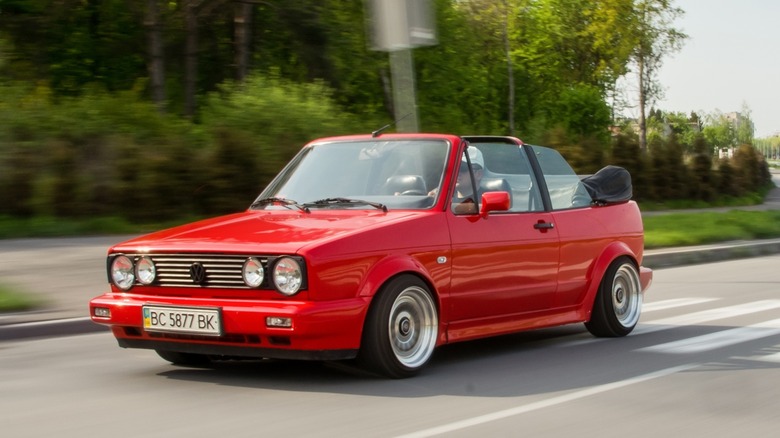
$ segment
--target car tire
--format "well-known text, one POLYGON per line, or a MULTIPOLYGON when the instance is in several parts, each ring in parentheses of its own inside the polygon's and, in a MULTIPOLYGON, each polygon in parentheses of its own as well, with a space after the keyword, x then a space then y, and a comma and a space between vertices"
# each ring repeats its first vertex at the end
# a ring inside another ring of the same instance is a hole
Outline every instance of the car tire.
POLYGON ((200 354, 176 352, 165 350, 155 350, 158 355, 163 359, 170 362, 175 365, 190 366, 202 366, 207 365, 211 362, 208 356, 200 354))
POLYGON ((590 321, 585 323, 587 330, 596 337, 622 337, 630 333, 635 327, 640 317, 643 298, 639 276, 636 266, 628 257, 619 257, 609 266, 601 283, 593 305, 590 321))
POLYGON ((428 287, 420 278, 410 275, 402 275, 387 282, 375 297, 369 310, 364 328, 358 362, 365 368, 392 378, 406 378, 416 375, 429 361, 434 351, 438 335, 438 314, 436 304, 428 287))

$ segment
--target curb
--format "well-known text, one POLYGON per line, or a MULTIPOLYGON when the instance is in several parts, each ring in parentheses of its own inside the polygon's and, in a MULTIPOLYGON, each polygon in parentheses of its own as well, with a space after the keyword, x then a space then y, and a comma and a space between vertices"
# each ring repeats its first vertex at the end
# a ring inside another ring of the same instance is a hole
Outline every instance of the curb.
POLYGON ((780 239, 770 239, 766 240, 728 242, 719 244, 699 246, 659 249, 645 251, 642 265, 654 269, 658 269, 739 259, 757 257, 780 253, 780 239))
POLYGON ((92 322, 89 317, 80 318, 58 319, 53 320, 30 322, 26 322, 4 325, 0 325, 0 342, 34 338, 46 338, 76 335, 100 332, 109 332, 108 328, 92 322))

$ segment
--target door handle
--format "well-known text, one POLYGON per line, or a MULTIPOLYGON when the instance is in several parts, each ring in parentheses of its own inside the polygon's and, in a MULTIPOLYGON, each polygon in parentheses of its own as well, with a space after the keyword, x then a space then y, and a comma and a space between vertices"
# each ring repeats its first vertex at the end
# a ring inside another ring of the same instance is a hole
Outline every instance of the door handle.
POLYGON ((554 223, 550 222, 539 221, 538 223, 534 224, 534 228, 537 229, 542 230, 553 229, 554 227, 554 223))

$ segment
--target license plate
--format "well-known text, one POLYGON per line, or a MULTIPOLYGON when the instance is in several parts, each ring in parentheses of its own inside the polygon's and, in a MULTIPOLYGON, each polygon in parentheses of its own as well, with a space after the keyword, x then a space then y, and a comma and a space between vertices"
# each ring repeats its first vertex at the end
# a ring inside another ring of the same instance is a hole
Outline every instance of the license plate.
POLYGON ((221 317, 219 309, 205 308, 192 308, 157 306, 143 306, 142 310, 143 314, 143 326, 145 330, 150 331, 168 332, 194 334, 211 335, 217 336, 221 335, 221 317))

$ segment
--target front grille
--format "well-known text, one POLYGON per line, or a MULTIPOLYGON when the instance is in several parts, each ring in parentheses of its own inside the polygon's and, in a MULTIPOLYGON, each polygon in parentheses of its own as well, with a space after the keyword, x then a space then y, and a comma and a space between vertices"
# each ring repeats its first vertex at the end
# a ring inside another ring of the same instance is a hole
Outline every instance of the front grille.
MULTIPOLYGON (((150 257, 155 265, 157 273, 154 285, 173 287, 200 287, 223 288, 237 288, 250 289, 244 282, 242 276, 243 265, 250 256, 230 255, 220 255, 208 254, 204 255, 184 254, 128 254, 128 256, 137 260, 141 257, 150 257), (195 271, 202 267, 201 278, 195 271)), ((269 257, 257 257, 263 264, 267 278, 269 257)), ((265 279, 261 289, 268 285, 265 279)))

